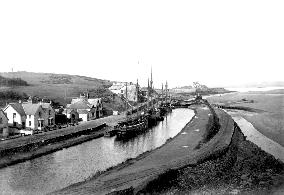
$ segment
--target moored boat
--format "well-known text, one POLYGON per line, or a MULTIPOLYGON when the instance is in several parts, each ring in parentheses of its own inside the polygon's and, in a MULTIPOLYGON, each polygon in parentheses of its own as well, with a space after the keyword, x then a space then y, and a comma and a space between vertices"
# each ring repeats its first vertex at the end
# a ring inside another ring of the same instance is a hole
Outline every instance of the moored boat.
POLYGON ((148 129, 148 116, 146 115, 142 115, 144 116, 140 116, 134 119, 131 119, 127 121, 121 122, 113 128, 116 130, 117 138, 123 138, 131 136, 134 136, 148 129))
POLYGON ((114 129, 112 130, 106 131, 104 135, 104 137, 111 137, 116 135, 117 133, 118 132, 114 129))

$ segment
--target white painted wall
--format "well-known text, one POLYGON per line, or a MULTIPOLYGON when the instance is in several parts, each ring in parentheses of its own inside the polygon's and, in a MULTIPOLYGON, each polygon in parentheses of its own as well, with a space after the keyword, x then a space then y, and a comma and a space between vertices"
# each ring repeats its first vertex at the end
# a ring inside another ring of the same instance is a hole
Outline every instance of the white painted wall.
MULTIPOLYGON (((26 127, 28 127, 35 130, 38 129, 38 122, 39 116, 39 112, 41 112, 42 119, 43 118, 45 113, 44 112, 42 108, 40 106, 39 108, 35 114, 36 115, 31 115, 31 116, 30 118, 28 114, 26 120, 26 127), (31 121, 31 125, 29 127, 29 121, 31 121)), ((46 124, 44 120, 43 125, 43 127, 47 125, 47 122, 46 124)))
POLYGON ((82 118, 83 121, 88 121, 88 114, 79 114, 79 118, 82 118))
POLYGON ((24 122, 24 117, 23 119, 20 115, 13 107, 9 106, 8 106, 4 112, 5 112, 9 120, 8 121, 9 124, 13 124, 13 122, 15 122, 19 124, 20 126, 22 123, 23 120, 24 122), (13 121, 13 113, 16 113, 16 116, 13 121))
POLYGON ((28 127, 32 129, 35 129, 35 116, 33 115, 27 115, 26 123, 26 127, 28 127), (31 125, 29 125, 29 121, 31 121, 31 125))

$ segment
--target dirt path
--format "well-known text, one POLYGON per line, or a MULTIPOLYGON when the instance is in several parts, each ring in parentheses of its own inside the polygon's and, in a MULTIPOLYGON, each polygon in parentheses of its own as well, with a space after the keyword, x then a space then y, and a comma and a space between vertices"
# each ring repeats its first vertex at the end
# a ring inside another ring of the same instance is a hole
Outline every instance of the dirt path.
POLYGON ((270 154, 272 154, 275 158, 281 160, 283 163, 284 161, 284 147, 279 144, 276 142, 268 138, 255 129, 253 125, 243 118, 239 116, 233 116, 233 118, 240 128, 245 136, 248 138, 246 139, 254 143, 260 147, 261 149, 270 154))
MULTIPOLYGON (((194 149, 202 139, 203 134, 204 135, 209 118, 210 110, 199 107, 196 111, 196 115, 192 121, 186 125, 184 129, 172 140, 168 142, 163 146, 149 153, 143 155, 135 159, 130 160, 125 163, 114 168, 98 176, 87 181, 75 184, 53 194, 106 194, 111 192, 124 190, 133 187, 136 191, 161 174, 171 169, 179 168, 191 164, 195 164, 216 148, 224 143, 227 143, 228 140, 221 140, 224 132, 219 133, 222 135, 216 135, 217 139, 213 139, 212 144, 205 144, 204 147, 199 150, 194 149)), ((225 129, 229 126, 233 128, 233 120, 227 115, 223 115, 227 117, 221 117, 221 121, 225 129)))

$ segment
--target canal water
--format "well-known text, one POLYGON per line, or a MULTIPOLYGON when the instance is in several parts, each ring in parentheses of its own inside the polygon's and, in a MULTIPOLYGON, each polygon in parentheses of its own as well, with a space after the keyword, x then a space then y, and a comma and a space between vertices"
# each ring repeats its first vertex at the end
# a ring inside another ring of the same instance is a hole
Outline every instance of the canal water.
POLYGON ((107 138, 103 137, 86 142, 82 144, 65 149, 31 160, 11 166, 6 168, 0 169, 0 193, 5 194, 44 194, 61 189, 75 183, 82 181, 91 177, 99 171, 103 171, 110 167, 111 167, 123 162, 128 159, 136 157, 144 152, 152 150, 164 144, 166 140, 177 135, 182 129, 191 119, 194 115, 194 111, 189 109, 175 109, 170 113, 168 114, 164 121, 162 121, 145 133, 138 136, 130 140, 122 142, 115 139, 115 137, 107 138))

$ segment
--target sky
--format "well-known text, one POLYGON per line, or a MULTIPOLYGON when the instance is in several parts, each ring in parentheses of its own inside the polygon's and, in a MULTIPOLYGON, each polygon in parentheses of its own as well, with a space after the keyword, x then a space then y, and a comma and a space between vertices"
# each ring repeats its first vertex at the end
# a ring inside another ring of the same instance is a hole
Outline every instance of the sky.
POLYGON ((229 86, 251 82, 276 81, 283 81, 284 59, 284 1, 258 0, 219 1, 205 0, 191 1, 169 0, 114 0, 92 1, 82 0, 52 0, 44 1, 38 0, 30 1, 0 0, 0 72, 24 71, 75 74, 116 81, 136 81, 137 78, 140 84, 146 85, 152 66, 153 72, 154 87, 160 87, 164 81, 168 81, 170 87, 189 85, 194 81, 198 81, 211 87, 222 86, 229 86))

